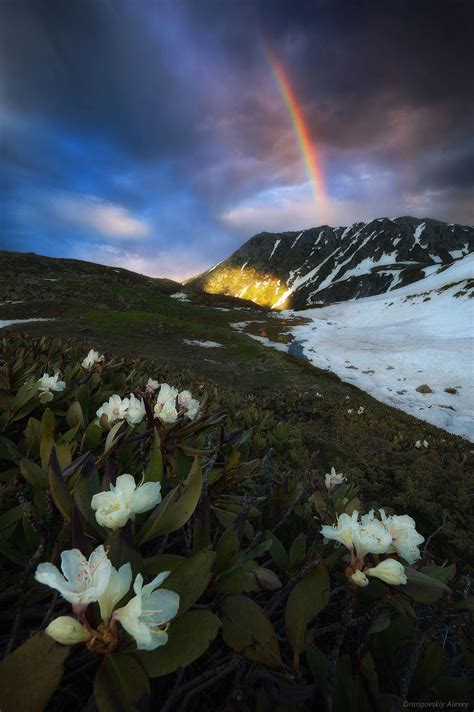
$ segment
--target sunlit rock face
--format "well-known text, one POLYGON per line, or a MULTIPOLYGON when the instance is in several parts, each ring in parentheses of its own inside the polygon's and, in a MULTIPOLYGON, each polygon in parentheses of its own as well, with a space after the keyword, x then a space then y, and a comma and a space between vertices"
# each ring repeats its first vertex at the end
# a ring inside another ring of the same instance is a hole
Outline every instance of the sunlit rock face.
POLYGON ((187 287, 215 294, 219 293, 252 300, 263 306, 278 309, 292 308, 297 309, 385 293, 414 282, 436 272, 474 250, 474 226, 449 225, 435 220, 403 217, 377 219, 367 223, 360 222, 347 227, 322 226, 298 232, 272 233, 258 233, 228 258, 205 273, 188 282, 187 287))

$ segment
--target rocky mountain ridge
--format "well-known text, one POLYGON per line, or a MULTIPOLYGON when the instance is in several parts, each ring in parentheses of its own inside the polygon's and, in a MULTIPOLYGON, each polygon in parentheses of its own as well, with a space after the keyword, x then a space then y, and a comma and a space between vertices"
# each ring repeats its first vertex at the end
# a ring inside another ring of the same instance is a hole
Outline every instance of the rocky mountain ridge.
POLYGON ((415 282, 441 270, 447 265, 474 251, 474 226, 464 226, 406 216, 397 218, 379 218, 366 223, 359 222, 347 227, 330 227, 326 225, 297 232, 272 233, 264 232, 255 235, 228 258, 185 284, 188 289, 225 294, 253 300, 260 305, 276 309, 289 308, 298 309, 382 294, 415 282))

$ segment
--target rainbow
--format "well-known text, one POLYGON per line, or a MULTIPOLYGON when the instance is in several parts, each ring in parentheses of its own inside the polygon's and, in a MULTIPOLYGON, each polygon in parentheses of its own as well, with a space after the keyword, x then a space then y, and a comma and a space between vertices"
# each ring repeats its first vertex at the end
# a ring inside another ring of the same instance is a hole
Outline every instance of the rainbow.
POLYGON ((306 167, 307 173, 310 181, 319 219, 328 221, 329 217, 329 203, 325 187, 324 177, 321 160, 316 149, 310 130, 292 87, 288 76, 284 68, 269 48, 265 46, 265 53, 280 92, 289 112, 297 137, 306 167))

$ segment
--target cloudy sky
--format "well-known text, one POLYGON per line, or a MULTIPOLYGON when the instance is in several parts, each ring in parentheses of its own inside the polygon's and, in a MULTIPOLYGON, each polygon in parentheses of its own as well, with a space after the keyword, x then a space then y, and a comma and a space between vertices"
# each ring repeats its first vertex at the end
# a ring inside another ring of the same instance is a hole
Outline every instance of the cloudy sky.
POLYGON ((463 223, 474 223, 474 105, 472 87, 474 64, 474 2, 468 0, 77 0, 1 0, 0 5, 0 248, 121 265, 150 275, 185 278, 224 258, 255 232, 305 228, 325 223, 344 225, 381 216, 413 215, 463 223), (269 60, 272 56, 284 70, 312 144, 310 155, 322 180, 316 197, 295 127, 269 60))

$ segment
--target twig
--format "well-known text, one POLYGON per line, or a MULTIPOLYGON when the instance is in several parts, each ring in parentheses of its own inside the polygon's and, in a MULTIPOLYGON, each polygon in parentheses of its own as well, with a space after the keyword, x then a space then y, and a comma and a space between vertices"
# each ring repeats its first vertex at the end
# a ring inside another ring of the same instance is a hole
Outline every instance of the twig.
POLYGON ((173 692, 168 698, 166 702, 161 708, 160 712, 171 712, 175 703, 182 695, 186 694, 185 699, 179 709, 181 712, 184 707, 192 696, 203 689, 203 685, 208 686, 221 677, 224 671, 225 676, 239 665, 239 659, 235 658, 233 660, 225 662, 213 667, 183 686, 175 692, 173 687, 173 692))
POLYGON ((446 522, 447 516, 447 511, 443 509, 443 520, 441 525, 430 535, 426 541, 423 551, 423 558, 425 557, 428 550, 429 545, 431 541, 444 527, 446 522))
POLYGON ((184 712, 192 697, 215 684, 219 680, 225 677, 237 668, 240 663, 239 659, 235 659, 227 665, 221 667, 219 671, 215 671, 211 678, 207 680, 188 692, 180 708, 180 712, 184 712))
POLYGON ((266 610, 267 615, 271 615, 276 609, 286 594, 307 574, 319 565, 320 561, 316 559, 305 566, 278 592, 272 600, 266 610))

